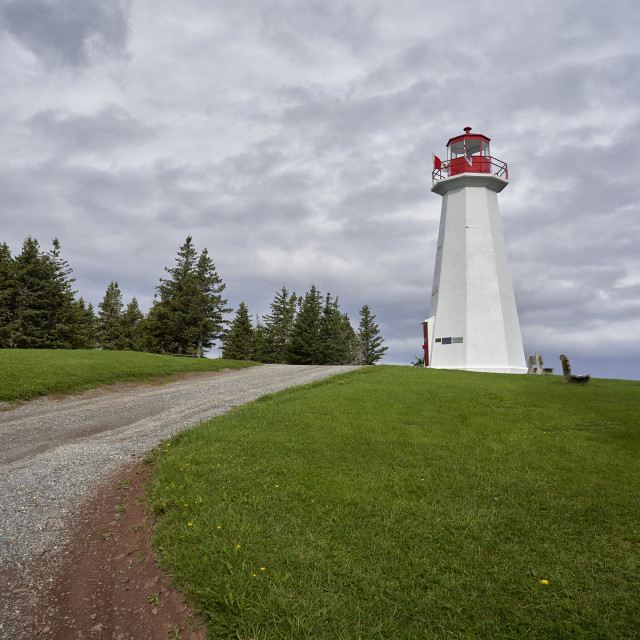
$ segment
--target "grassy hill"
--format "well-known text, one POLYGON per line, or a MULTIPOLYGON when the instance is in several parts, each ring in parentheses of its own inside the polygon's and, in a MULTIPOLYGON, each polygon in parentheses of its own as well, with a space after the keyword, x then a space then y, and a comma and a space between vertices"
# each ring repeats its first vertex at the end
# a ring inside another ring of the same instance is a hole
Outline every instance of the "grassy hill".
POLYGON ((256 364, 231 360, 186 358, 133 352, 87 350, 0 349, 0 401, 23 400, 43 395, 77 392, 115 382, 148 381, 181 373, 200 371, 216 371, 226 368, 239 368, 256 364))
POLYGON ((558 376, 516 376, 382 366, 363 370, 267 397, 179 435, 156 451, 157 464, 149 498, 160 518, 154 538, 159 558, 206 620, 211 638, 570 638, 630 638, 639 636, 640 566, 640 382, 596 380, 584 387, 563 385, 558 376))

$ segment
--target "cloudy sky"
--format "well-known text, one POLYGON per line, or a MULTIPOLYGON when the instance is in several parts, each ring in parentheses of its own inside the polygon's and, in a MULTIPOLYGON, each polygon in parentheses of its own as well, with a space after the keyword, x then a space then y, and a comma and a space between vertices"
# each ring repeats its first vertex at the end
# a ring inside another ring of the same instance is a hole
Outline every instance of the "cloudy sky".
POLYGON ((118 280, 127 303, 134 295, 146 311, 159 279, 189 233, 199 249, 207 247, 226 286, 232 307, 245 300, 251 313, 263 315, 282 284, 300 294, 314 285, 337 296, 356 325, 360 306, 370 304, 389 349, 385 362, 405 365, 421 353, 421 321, 428 315, 441 201, 430 189, 432 152, 443 157, 447 140, 469 126, 492 139, 492 154, 509 163, 510 183, 499 198, 525 349, 542 353, 548 366, 560 367, 559 353, 568 353, 576 373, 640 380, 640 4, 636 0, 431 2, 416 0, 179 0, 0 0, 0 238, 17 254, 24 239, 31 234, 47 249, 56 235, 73 270, 79 295, 98 305, 110 280, 118 280))

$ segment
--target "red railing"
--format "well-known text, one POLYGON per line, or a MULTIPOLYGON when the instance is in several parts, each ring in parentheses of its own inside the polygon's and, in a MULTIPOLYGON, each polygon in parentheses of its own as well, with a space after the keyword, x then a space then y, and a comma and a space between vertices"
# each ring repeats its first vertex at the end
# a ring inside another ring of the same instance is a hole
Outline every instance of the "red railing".
POLYGON ((484 156, 475 155, 471 156, 472 164, 470 164, 464 156, 441 162, 439 168, 434 168, 432 172, 432 185, 443 179, 467 173, 472 173, 491 174, 508 180, 508 169, 507 164, 491 156, 484 156))

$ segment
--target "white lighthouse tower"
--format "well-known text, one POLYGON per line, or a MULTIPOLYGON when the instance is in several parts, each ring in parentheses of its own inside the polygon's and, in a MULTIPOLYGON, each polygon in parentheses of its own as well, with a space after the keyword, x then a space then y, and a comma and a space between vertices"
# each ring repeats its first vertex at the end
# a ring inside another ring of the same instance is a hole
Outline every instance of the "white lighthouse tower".
POLYGON ((442 161, 434 156, 433 184, 432 191, 443 197, 430 308, 431 317, 424 321, 424 341, 425 365, 435 368, 504 373, 526 373, 522 340, 499 211, 497 196, 508 184, 508 166, 490 155, 490 139, 480 134, 473 134, 467 126, 464 134, 450 139, 447 144, 447 159, 442 161))

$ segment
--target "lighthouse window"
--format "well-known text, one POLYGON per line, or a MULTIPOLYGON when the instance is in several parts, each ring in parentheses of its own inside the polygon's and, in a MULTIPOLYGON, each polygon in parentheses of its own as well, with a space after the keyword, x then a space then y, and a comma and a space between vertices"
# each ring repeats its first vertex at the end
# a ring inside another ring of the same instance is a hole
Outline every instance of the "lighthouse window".
POLYGON ((482 155, 485 156, 490 156, 489 142, 483 140, 482 143, 482 155))
POLYGON ((471 155, 477 155, 481 153, 481 140, 477 139, 467 139, 465 140, 461 140, 456 142, 451 145, 451 157, 455 159, 455 158, 463 156, 466 148, 466 152, 471 155))

